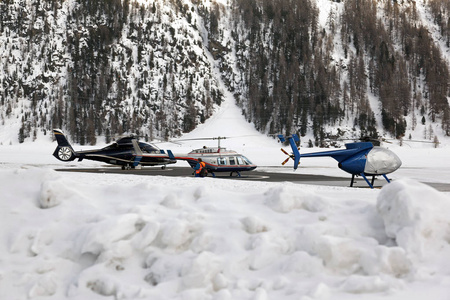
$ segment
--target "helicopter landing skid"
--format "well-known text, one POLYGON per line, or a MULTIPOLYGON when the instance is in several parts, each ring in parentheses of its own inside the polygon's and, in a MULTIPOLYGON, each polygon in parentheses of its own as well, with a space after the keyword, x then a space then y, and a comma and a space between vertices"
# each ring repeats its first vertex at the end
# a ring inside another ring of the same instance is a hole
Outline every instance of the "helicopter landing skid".
POLYGON ((241 175, 239 171, 232 171, 234 172, 230 172, 230 177, 233 177, 233 173, 237 173, 237 177, 241 177, 241 175))
MULTIPOLYGON (((371 189, 375 188, 374 187, 375 175, 372 176, 372 179, 370 183, 364 173, 360 173, 362 174, 358 174, 364 179, 371 189)), ((352 174, 351 183, 350 182, 350 187, 353 187, 354 180, 355 178, 355 174, 352 174)), ((385 179, 389 184, 390 182, 390 181, 385 174, 381 174, 385 179)))

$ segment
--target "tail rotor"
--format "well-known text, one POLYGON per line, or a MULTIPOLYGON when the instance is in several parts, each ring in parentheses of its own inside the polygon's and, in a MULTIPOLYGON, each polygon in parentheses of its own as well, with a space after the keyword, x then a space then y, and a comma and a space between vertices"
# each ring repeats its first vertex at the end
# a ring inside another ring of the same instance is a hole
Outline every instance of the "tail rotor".
POLYGON ((285 142, 287 138, 291 147, 292 151, 292 154, 290 154, 283 149, 280 150, 289 157, 284 161, 283 160, 282 165, 284 165, 290 160, 288 159, 293 159, 294 161, 294 170, 296 170, 300 161, 300 156, 299 147, 297 147, 296 142, 299 142, 300 140, 297 134, 292 134, 292 136, 286 137, 286 138, 282 135, 278 135, 278 137, 281 142, 285 142))
POLYGON ((295 157, 294 154, 290 154, 287 152, 282 148, 281 147, 281 151, 289 157, 281 163, 284 166, 289 160, 290 159, 291 159, 295 161, 295 157))
POLYGON ((53 131, 58 144, 58 145, 53 154, 53 156, 62 161, 73 161, 76 157, 76 153, 61 130, 59 129, 54 129, 53 131))

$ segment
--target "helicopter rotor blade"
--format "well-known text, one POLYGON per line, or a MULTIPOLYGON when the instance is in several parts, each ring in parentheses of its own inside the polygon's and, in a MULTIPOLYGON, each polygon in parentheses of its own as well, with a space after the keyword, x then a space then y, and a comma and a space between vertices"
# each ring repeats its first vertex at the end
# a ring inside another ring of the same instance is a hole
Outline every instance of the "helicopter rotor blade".
POLYGON ((174 141, 179 142, 185 141, 189 141, 208 140, 216 140, 229 139, 238 138, 253 137, 258 135, 242 135, 240 136, 224 136, 208 137, 190 138, 178 139, 172 140, 172 142, 174 141))
POLYGON ((440 142, 436 141, 438 142, 431 141, 417 140, 413 140, 405 139, 407 140, 403 140, 403 142, 409 142, 424 143, 429 143, 436 144, 440 144, 440 142))
POLYGON ((282 163, 283 166, 288 162, 291 157, 289 157, 284 161, 282 163))
POLYGON ((217 137, 207 137, 195 138, 179 139, 173 140, 177 142, 187 141, 191 141, 208 140, 213 140, 228 139, 232 137, 225 137, 219 136, 217 137))
POLYGON ((291 155, 287 152, 282 148, 281 147, 281 151, 285 154, 289 156, 291 155))

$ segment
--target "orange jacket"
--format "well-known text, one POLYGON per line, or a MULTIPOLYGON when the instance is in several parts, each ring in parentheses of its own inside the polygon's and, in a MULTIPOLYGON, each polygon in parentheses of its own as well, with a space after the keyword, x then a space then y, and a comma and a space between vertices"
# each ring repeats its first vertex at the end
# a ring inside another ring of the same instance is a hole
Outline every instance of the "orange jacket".
POLYGON ((206 166, 206 163, 202 161, 203 162, 199 162, 199 166, 197 170, 195 172, 196 174, 200 173, 202 169, 206 166))

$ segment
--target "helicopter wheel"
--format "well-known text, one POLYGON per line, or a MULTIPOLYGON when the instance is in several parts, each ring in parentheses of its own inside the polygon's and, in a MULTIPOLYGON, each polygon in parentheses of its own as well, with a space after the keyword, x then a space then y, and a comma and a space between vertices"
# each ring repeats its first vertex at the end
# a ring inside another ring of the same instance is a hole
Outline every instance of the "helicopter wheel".
POLYGON ((163 170, 167 169, 166 168, 166 165, 164 165, 160 168, 163 170))

